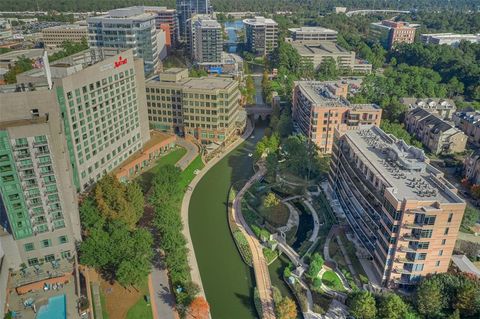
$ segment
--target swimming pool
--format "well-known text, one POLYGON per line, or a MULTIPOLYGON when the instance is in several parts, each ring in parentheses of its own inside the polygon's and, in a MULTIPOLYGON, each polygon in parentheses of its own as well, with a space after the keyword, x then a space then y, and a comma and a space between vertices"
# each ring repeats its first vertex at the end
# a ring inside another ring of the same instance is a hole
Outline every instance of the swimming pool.
POLYGON ((37 314, 36 319, 67 319, 66 310, 66 296, 67 295, 63 294, 52 297, 48 299, 48 304, 40 307, 37 314))

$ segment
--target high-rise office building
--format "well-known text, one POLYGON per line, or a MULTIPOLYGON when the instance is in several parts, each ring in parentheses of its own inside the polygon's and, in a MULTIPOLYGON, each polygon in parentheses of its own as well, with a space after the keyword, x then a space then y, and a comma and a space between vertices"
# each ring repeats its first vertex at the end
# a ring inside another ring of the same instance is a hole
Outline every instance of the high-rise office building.
POLYGON ((211 13, 210 0, 176 0, 176 9, 178 17, 179 25, 179 29, 180 37, 182 41, 188 41, 188 27, 187 22, 193 15, 198 14, 207 14, 211 13))
POLYGON ((320 153, 328 154, 332 152, 332 148, 334 140, 334 133, 336 129, 341 133, 356 129, 362 125, 380 125, 382 110, 378 105, 372 104, 352 104, 346 98, 348 94, 348 84, 340 82, 296 81, 293 95, 293 115, 294 123, 303 134, 318 146, 320 153))
MULTIPOLYGON (((57 104, 61 111, 74 183, 77 190, 82 192, 88 188, 105 174, 111 171, 131 154, 140 149, 145 142, 149 140, 149 133, 146 104, 145 100, 144 75, 141 59, 135 59, 132 49, 122 52, 91 49, 55 62, 50 67, 56 95, 57 104)), ((25 83, 44 81, 43 70, 35 69, 17 76, 18 80, 25 83)))
POLYGON ((420 279, 429 274, 447 272, 466 204, 457 194, 456 188, 447 181, 441 172, 432 166, 422 150, 411 146, 374 126, 365 126, 357 130, 348 131, 336 138, 329 176, 329 186, 353 232, 359 253, 372 260, 372 269, 380 284, 387 287, 409 289, 418 283, 420 279))
POLYGON ((146 13, 153 13, 155 16, 156 29, 158 30, 162 29, 162 30, 166 31, 165 26, 168 26, 167 38, 167 44, 171 45, 171 46, 175 47, 178 41, 179 32, 178 27, 178 19, 177 14, 175 9, 168 9, 167 7, 145 6, 143 8, 146 13))
POLYGON ((145 74, 151 74, 159 65, 159 51, 158 38, 156 28, 156 15, 152 13, 147 13, 143 7, 128 7, 109 11, 106 15, 91 17, 87 18, 88 28, 88 40, 90 48, 114 48, 125 49, 132 48, 135 57, 143 58, 145 74))
POLYGON ((252 18, 244 19, 243 22, 245 26, 246 34, 246 46, 247 50, 255 54, 264 55, 262 56, 269 54, 275 48, 278 46, 278 26, 276 22, 271 19, 259 16, 252 18))
POLYGON ((214 77, 192 78, 188 77, 188 70, 175 68, 166 71, 148 80, 146 84, 146 92, 148 112, 148 117, 151 127, 160 130, 189 135, 206 144, 212 142, 222 142, 235 132, 244 129, 246 121, 246 115, 239 105, 240 94, 237 80, 225 77, 214 77))
POLYGON ((193 50, 194 61, 200 64, 205 63, 209 64, 214 63, 221 63, 223 48, 223 37, 221 25, 216 20, 210 19, 203 19, 201 18, 194 22, 193 30, 195 30, 192 36, 194 45, 193 50))

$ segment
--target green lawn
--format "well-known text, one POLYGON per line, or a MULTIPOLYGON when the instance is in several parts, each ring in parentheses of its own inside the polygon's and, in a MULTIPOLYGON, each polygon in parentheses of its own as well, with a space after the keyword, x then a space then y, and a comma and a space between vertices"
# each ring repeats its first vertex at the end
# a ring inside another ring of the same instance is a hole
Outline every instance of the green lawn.
POLYGON ((199 170, 203 168, 204 167, 204 163, 203 163, 200 155, 198 155, 190 164, 185 170, 181 172, 181 174, 179 182, 181 189, 185 189, 193 179, 195 176, 194 171, 198 169, 199 170))
POLYGON ((151 305, 150 303, 147 303, 144 296, 149 296, 148 278, 140 284, 138 288, 143 296, 137 301, 137 303, 132 306, 127 313, 126 319, 152 319, 153 317, 151 305))
POLYGON ((137 177, 137 181, 141 186, 143 191, 146 192, 150 189, 153 178, 159 169, 163 166, 170 164, 174 165, 186 154, 187 150, 181 147, 177 147, 177 148, 173 150, 169 153, 159 158, 156 163, 152 168, 147 171, 143 172, 140 176, 137 177))
POLYGON ((332 289, 336 291, 344 291, 344 289, 340 279, 336 273, 330 270, 328 270, 323 274, 322 278, 322 282, 327 286, 332 289))
MULTIPOLYGON (((105 296, 103 291, 100 287, 99 291, 100 293, 100 299, 102 310, 103 319, 109 319, 108 313, 107 313, 106 309, 106 305, 105 296)), ((92 301, 93 312, 95 315, 95 305, 92 301)), ((92 285, 91 286, 92 288, 92 285)))
POLYGON ((348 239, 344 233, 340 233, 339 235, 341 240, 343 244, 344 245, 353 267, 357 273, 361 281, 366 281, 361 279, 363 278, 368 278, 365 272, 361 263, 356 255, 356 249, 353 243, 350 241, 348 239))

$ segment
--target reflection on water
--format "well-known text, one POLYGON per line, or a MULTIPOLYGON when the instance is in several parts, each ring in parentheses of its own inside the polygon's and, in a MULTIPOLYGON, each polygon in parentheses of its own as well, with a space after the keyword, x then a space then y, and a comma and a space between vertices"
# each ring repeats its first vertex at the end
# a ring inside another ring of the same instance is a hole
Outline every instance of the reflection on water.
POLYGON ((236 20, 232 22, 226 22, 224 23, 225 29, 227 33, 227 37, 228 37, 225 43, 227 45, 227 49, 229 53, 234 53, 237 51, 237 47, 236 43, 238 42, 238 38, 237 31, 242 30, 244 27, 242 20, 236 20))

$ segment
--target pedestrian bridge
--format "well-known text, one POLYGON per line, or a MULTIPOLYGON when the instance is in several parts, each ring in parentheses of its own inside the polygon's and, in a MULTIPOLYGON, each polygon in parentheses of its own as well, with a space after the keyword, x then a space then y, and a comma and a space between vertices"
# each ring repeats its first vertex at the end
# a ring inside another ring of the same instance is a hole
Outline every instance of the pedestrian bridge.
POLYGON ((409 13, 412 11, 402 10, 390 10, 384 9, 386 10, 356 10, 350 11, 345 14, 349 17, 350 17, 353 15, 362 15, 378 13, 409 13))
POLYGON ((246 105, 245 107, 245 111, 247 112, 247 115, 252 115, 254 120, 260 119, 265 120, 269 119, 271 115, 273 110, 272 107, 268 106, 264 104, 254 104, 250 105, 246 105))

